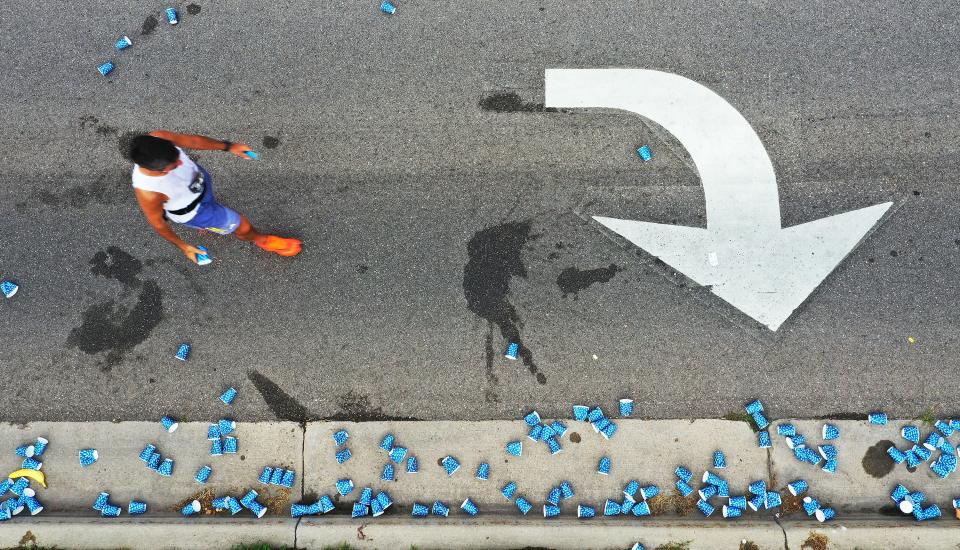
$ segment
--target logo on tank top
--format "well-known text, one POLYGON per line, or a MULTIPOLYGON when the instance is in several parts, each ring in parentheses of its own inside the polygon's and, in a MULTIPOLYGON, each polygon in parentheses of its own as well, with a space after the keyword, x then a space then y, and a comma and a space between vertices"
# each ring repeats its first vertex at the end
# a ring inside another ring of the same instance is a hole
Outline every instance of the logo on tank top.
POLYGON ((188 187, 190 191, 197 194, 201 193, 204 189, 204 178, 203 173, 198 171, 193 180, 188 187))

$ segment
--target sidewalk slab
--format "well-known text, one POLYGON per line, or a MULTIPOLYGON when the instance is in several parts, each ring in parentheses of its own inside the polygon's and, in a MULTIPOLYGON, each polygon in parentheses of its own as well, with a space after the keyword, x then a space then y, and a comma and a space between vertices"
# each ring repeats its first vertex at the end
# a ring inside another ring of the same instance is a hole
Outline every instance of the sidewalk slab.
MULTIPOLYGON (((900 436, 901 427, 910 423, 920 427, 923 439, 933 428, 918 422, 892 420, 884 426, 871 425, 865 421, 828 421, 841 429, 840 440, 824 442, 821 436, 823 421, 804 420, 774 421, 769 429, 773 442, 771 465, 774 476, 781 486, 798 478, 808 481, 811 494, 825 506, 832 506, 841 515, 845 513, 880 512, 882 508, 895 505, 888 496, 895 485, 901 483, 911 490, 923 490, 927 495, 928 501, 937 503, 945 512, 952 512, 950 502, 960 494, 955 486, 959 474, 955 473, 943 480, 937 477, 926 464, 922 464, 912 473, 907 470, 906 464, 895 465, 885 452, 891 444, 905 450, 913 445, 900 436), (838 449, 838 469, 832 474, 822 471, 821 467, 798 461, 785 443, 785 438, 776 435, 776 426, 785 422, 793 424, 806 438, 806 445, 816 451, 818 444, 833 443, 838 449)), ((940 453, 934 452, 932 460, 940 453)), ((950 439, 957 442, 956 435, 950 439)))
POLYGON ((91 507, 100 491, 110 492, 110 502, 125 509, 131 499, 147 501, 149 517, 164 513, 177 514, 181 503, 203 495, 204 511, 211 497, 228 494, 241 496, 247 488, 254 488, 261 493, 260 503, 270 504, 271 512, 289 514, 289 499, 300 500, 302 471, 302 429, 297 423, 238 423, 235 433, 239 443, 238 454, 210 457, 210 442, 206 439, 208 423, 183 422, 174 433, 167 433, 159 422, 101 422, 67 423, 36 422, 24 425, 0 424, 0 441, 8 442, 0 452, 0 472, 9 473, 21 467, 22 458, 14 455, 13 448, 21 444, 34 442, 39 435, 51 441, 42 458, 48 489, 33 484, 38 498, 45 506, 44 514, 69 512, 76 515, 99 515, 91 507), (274 487, 265 492, 256 479, 264 465, 281 465, 294 468, 298 476, 293 491, 274 487), (147 443, 153 443, 161 454, 175 461, 173 475, 166 479, 150 469, 137 457, 147 443), (78 451, 83 448, 98 449, 99 461, 86 468, 79 466, 78 451), (210 465, 214 472, 203 486, 193 479, 201 465, 210 465))
POLYGON ((681 463, 699 475, 712 464, 713 450, 726 449, 729 465, 722 473, 730 482, 732 494, 743 494, 751 481, 767 477, 767 452, 757 447, 754 434, 746 423, 722 420, 616 420, 620 428, 610 441, 595 433, 589 423, 563 419, 569 430, 561 439, 564 451, 552 456, 544 443, 531 441, 526 435, 529 428, 523 421, 445 422, 385 422, 369 423, 317 422, 307 424, 305 447, 306 493, 335 495, 335 481, 340 478, 352 478, 356 485, 355 491, 343 499, 345 510, 365 485, 386 490, 407 514, 411 503, 442 500, 452 509, 451 516, 463 513, 457 508, 469 496, 483 512, 504 511, 520 515, 515 506, 499 493, 508 480, 517 482, 518 492, 536 506, 530 514, 540 514, 548 491, 565 479, 572 484, 577 496, 561 505, 564 515, 575 514, 576 506, 581 503, 601 508, 607 498, 623 501, 622 487, 632 479, 659 486, 664 497, 675 493, 673 469, 681 463), (403 465, 394 464, 398 480, 391 482, 378 481, 389 456, 377 446, 387 432, 395 435, 395 445, 406 447, 420 462, 420 473, 407 474, 403 465), (331 434, 340 429, 347 429, 353 458, 340 466, 335 460, 336 447, 331 434), (438 462, 449 453, 460 461, 461 469, 449 478, 438 462), (514 440, 523 441, 523 454, 519 458, 506 454, 505 443, 514 440), (602 456, 609 456, 613 464, 610 475, 597 474, 597 463, 602 456), (490 479, 484 482, 474 477, 480 462, 490 463, 490 479))
POLYGON ((262 542, 278 547, 294 547, 296 520, 265 517, 261 520, 242 518, 132 518, 124 516, 107 521, 96 518, 57 517, 52 515, 28 518, 24 521, 11 521, 0 523, 0 548, 39 547, 72 550, 104 549, 183 550, 232 549, 235 545, 262 542))
POLYGON ((638 541, 650 549, 671 543, 689 542, 687 550, 738 550, 743 540, 753 542, 758 550, 784 550, 784 532, 775 522, 744 520, 733 523, 720 521, 675 519, 670 521, 595 518, 589 521, 570 519, 553 520, 516 518, 486 519, 479 521, 451 517, 446 519, 426 518, 412 522, 396 518, 366 522, 327 518, 306 518, 299 526, 297 535, 298 547, 311 549, 337 546, 346 542, 356 549, 385 550, 414 547, 420 550, 445 549, 470 550, 491 550, 529 548, 546 548, 560 550, 627 549, 638 541))
POLYGON ((838 521, 829 525, 803 525, 787 521, 783 522, 790 549, 864 550, 869 549, 898 550, 957 550, 959 541, 957 521, 950 516, 941 520, 925 522, 921 525, 911 519, 871 520, 858 520, 838 521))

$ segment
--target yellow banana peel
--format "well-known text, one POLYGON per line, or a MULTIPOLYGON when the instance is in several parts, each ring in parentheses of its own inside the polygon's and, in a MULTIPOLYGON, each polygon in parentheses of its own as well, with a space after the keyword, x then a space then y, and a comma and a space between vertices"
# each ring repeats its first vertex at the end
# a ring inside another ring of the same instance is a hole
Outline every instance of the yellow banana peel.
POLYGON ((45 482, 45 476, 43 472, 38 470, 30 469, 25 468, 15 471, 8 476, 11 479, 16 479, 22 477, 26 477, 39 483, 42 487, 46 488, 47 486, 45 482))

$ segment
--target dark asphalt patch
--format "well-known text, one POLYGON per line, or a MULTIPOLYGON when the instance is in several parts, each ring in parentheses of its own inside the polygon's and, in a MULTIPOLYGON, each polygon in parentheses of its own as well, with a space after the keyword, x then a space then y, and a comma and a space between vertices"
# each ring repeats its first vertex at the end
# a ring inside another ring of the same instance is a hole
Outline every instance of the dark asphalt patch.
POLYGON ((522 249, 531 238, 531 221, 503 223, 477 232, 468 243, 468 261, 464 268, 463 287, 468 309, 498 327, 504 340, 521 345, 519 356, 540 384, 546 384, 546 377, 535 364, 532 353, 521 341, 519 327, 521 320, 516 310, 508 299, 510 281, 513 276, 526 277, 527 273, 522 258, 522 249))
POLYGON ((876 478, 881 478, 889 474, 893 469, 895 465, 887 453, 887 449, 895 444, 888 440, 882 440, 868 449, 862 460, 862 466, 865 472, 876 478))
POLYGON ((141 261, 118 247, 110 246, 107 250, 97 252, 89 262, 92 274, 110 279, 115 279, 128 288, 139 288, 141 283, 138 277, 143 265, 141 261))
POLYGON ((280 144, 280 140, 276 137, 267 135, 262 138, 263 146, 268 149, 273 149, 277 148, 280 144))
POLYGON ((275 416, 280 420, 286 420, 302 423, 308 420, 307 409, 300 404, 297 400, 288 394, 269 378, 254 370, 247 373, 248 378, 253 384, 275 416))
POLYGON ((569 294, 573 294, 575 299, 577 298, 579 291, 583 290, 596 283, 605 283, 610 281, 620 270, 619 266, 611 263, 608 267, 585 270, 580 270, 575 267, 570 267, 561 271, 556 281, 558 286, 565 297, 569 294))
POLYGON ((92 202, 99 204, 114 204, 123 191, 125 181, 122 175, 118 173, 109 175, 101 175, 94 181, 88 183, 65 188, 60 193, 45 189, 34 192, 33 197, 37 203, 45 207, 57 209, 69 206, 73 208, 83 209, 92 202))
POLYGON ((498 394, 495 389, 499 382, 499 378, 496 376, 493 365, 495 354, 492 342, 493 338, 493 324, 488 321, 488 332, 485 339, 485 369, 487 381, 487 387, 485 391, 485 402, 490 403, 499 403, 500 399, 498 394))
POLYGON ((342 411, 327 418, 325 420, 336 421, 352 421, 356 422, 373 421, 392 421, 419 420, 414 417, 395 416, 384 414, 381 407, 372 408, 368 396, 351 391, 338 397, 337 404, 342 411))
POLYGON ((545 108, 542 103, 526 102, 516 92, 494 92, 484 96, 479 100, 479 105, 482 110, 501 113, 534 112, 547 112, 554 113, 559 111, 554 108, 545 108))
POLYGON ((163 319, 162 292, 158 284, 153 281, 144 281, 135 305, 128 313, 123 305, 116 305, 114 300, 94 304, 83 313, 81 325, 71 330, 66 344, 91 355, 106 351, 107 369, 119 363, 125 353, 147 339, 152 331, 163 319))
POLYGON ((158 21, 157 17, 151 14, 152 15, 147 16, 142 25, 141 31, 141 35, 148 35, 154 31, 158 25, 159 21, 158 21))
POLYGON ((200 5, 193 3, 187 5, 186 9, 188 14, 192 15, 196 15, 200 13, 202 9, 200 5))

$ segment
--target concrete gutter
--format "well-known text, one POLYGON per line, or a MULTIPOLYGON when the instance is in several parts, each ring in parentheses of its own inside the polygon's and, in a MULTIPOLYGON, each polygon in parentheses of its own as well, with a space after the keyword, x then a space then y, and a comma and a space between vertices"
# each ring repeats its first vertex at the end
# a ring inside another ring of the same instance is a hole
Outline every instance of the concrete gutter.
MULTIPOLYGON (((956 548, 956 520, 951 517, 952 477, 942 482, 923 467, 911 474, 902 465, 892 469, 877 457, 876 442, 886 439, 906 447, 898 434, 902 422, 879 427, 856 421, 840 421, 839 468, 834 475, 795 461, 777 435, 770 451, 757 448, 755 435, 745 422, 718 420, 624 420, 610 442, 595 434, 588 424, 564 419, 570 431, 562 438, 563 452, 551 456, 543 443, 529 441, 523 421, 454 422, 262 423, 237 425, 240 453, 210 458, 205 423, 185 423, 171 435, 157 423, 38 423, 0 426, 0 440, 7 442, 11 452, 0 454, 0 470, 12 471, 20 466, 11 448, 42 435, 52 441, 43 459, 49 487, 37 492, 47 509, 40 515, 0 523, 0 548, 32 544, 70 548, 229 548, 238 543, 264 542, 277 546, 315 548, 347 542, 358 548, 628 548, 636 541, 652 548, 672 542, 691 541, 689 549, 736 549, 745 538, 761 548, 821 549, 819 535, 826 537, 828 548, 956 548), (680 463, 698 473, 710 466, 714 449, 724 450, 730 466, 721 473, 730 481, 732 494, 744 493, 750 480, 763 479, 778 490, 797 477, 808 480, 814 497, 838 510, 838 519, 823 526, 795 509, 778 519, 768 512, 728 521, 715 517, 705 519, 673 490, 673 468, 680 463), (601 508, 605 498, 617 499, 624 484, 631 479, 659 485, 664 493, 652 502, 657 517, 641 520, 617 517, 580 521, 571 517, 579 502, 601 508), (883 516, 880 511, 892 503, 887 494, 897 482, 924 491, 944 510, 944 519, 917 525, 911 518, 883 516), (249 487, 260 491, 271 512, 260 521, 244 512, 233 517, 216 515, 208 508, 210 498, 223 494, 242 495, 249 487), (358 489, 338 503, 338 510, 329 516, 289 519, 289 503, 335 494, 335 479, 352 477, 358 489), (408 475, 399 467, 396 482, 378 481, 387 456, 377 445, 386 432, 420 460, 421 472, 408 475), (353 520, 347 516, 350 504, 364 485, 387 490, 397 504, 384 517, 353 520), (111 493, 111 501, 124 507, 131 498, 147 500, 151 512, 139 518, 102 519, 89 507, 101 489, 111 493), (562 518, 544 521, 539 512, 548 489, 563 480, 572 482, 577 497, 562 504, 562 518), (148 469, 136 456, 148 441, 177 462, 173 477, 164 479, 148 469), (255 480, 264 464, 294 468, 298 475, 294 489, 266 488, 255 480), (439 498, 452 508, 450 518, 412 519, 409 508, 414 501, 429 503, 439 498), (536 508, 525 518, 499 492, 511 480, 536 508), (338 466, 331 434, 341 428, 349 430, 353 459, 338 466), (175 512, 182 503, 197 497, 206 505, 202 517, 181 518, 175 512), (101 460, 89 468, 80 468, 76 451, 86 447, 98 448, 101 460), (437 461, 451 453, 463 466, 449 478, 437 461), (482 514, 471 519, 457 508, 466 496, 477 502, 482 514), (208 463, 215 471, 204 487, 192 480, 197 468, 208 463), (510 440, 523 440, 523 456, 507 456, 503 446, 510 440), (610 476, 595 473, 599 457, 608 455, 614 464, 610 476), (472 475, 480 461, 491 464, 491 479, 483 482, 472 475)), ((814 446, 820 442, 820 422, 798 420, 794 423, 814 446)))

